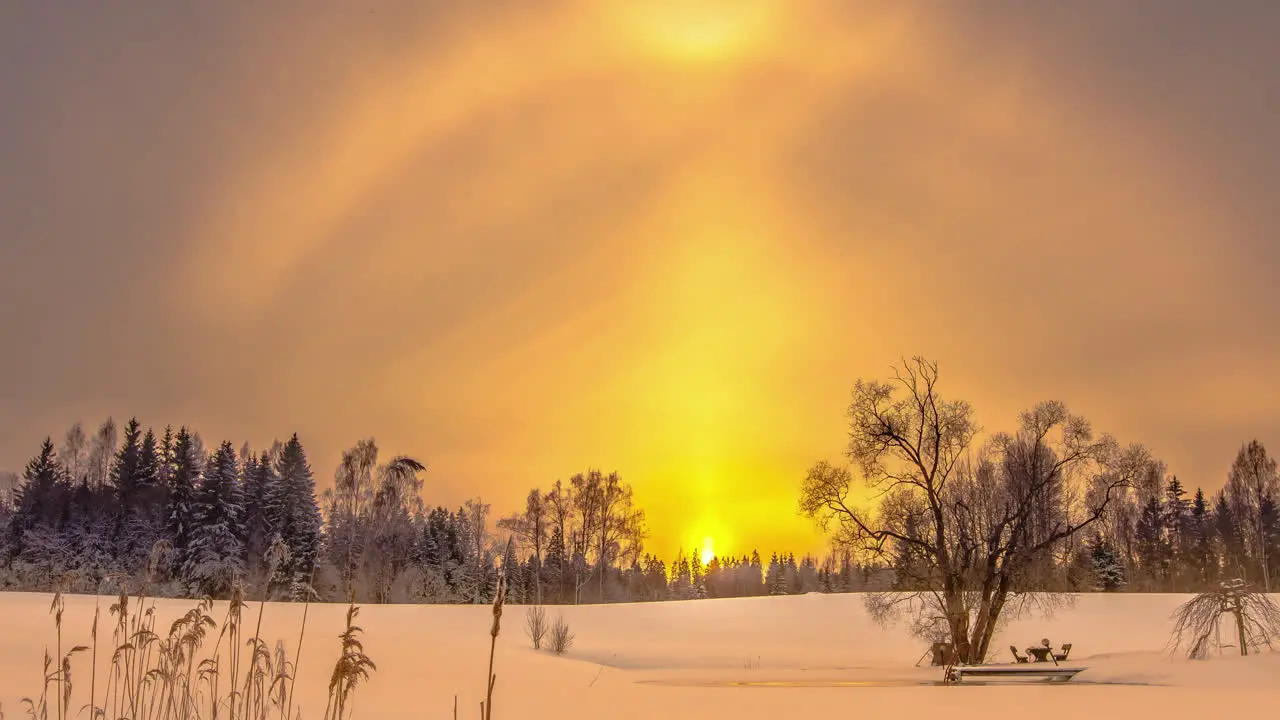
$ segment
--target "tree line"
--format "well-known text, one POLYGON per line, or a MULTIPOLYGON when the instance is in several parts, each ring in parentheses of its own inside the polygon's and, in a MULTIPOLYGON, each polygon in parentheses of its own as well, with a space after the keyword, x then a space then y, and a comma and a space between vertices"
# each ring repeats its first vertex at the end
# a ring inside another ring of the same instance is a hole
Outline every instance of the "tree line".
POLYGON ((1087 584, 1103 591, 1132 590, 1162 592, 1199 592, 1216 587, 1223 581, 1238 579, 1266 593, 1274 590, 1273 581, 1280 573, 1280 482, 1277 478, 1277 464, 1260 441, 1253 440, 1241 446, 1229 470, 1224 488, 1211 497, 1198 487, 1190 497, 1176 476, 1166 476, 1163 463, 1155 462, 1134 487, 1124 489, 1087 542, 1077 550, 1067 575, 1072 586, 1087 584))
POLYGON ((0 581, 7 589, 97 591, 110 582, 146 583, 153 595, 224 598, 238 582, 254 597, 364 602, 491 603, 499 564, 507 568, 509 601, 542 604, 643 601, 851 591, 866 588, 878 577, 872 568, 855 565, 848 553, 823 558, 775 554, 763 563, 758 552, 738 558, 703 558, 682 553, 669 564, 644 551, 645 515, 634 503, 632 489, 618 474, 589 470, 528 493, 522 509, 495 520, 489 504, 476 497, 453 509, 427 506, 422 499, 424 464, 402 455, 380 463, 376 442, 365 439, 343 453, 331 488, 319 494, 306 451, 297 435, 259 451, 225 442, 207 449, 199 434, 185 427, 157 432, 131 419, 121 433, 110 419, 90 436, 76 423, 58 446, 48 437, 20 476, 0 482, 0 581))
POLYGON ((833 550, 825 557, 758 554, 709 560, 682 553, 669 563, 645 552, 646 520, 619 474, 590 470, 528 493, 522 508, 495 520, 489 504, 476 497, 452 509, 423 502, 424 464, 403 455, 380 463, 376 442, 365 439, 343 453, 331 488, 319 494, 305 449, 296 435, 258 451, 224 442, 210 450, 190 428, 152 430, 131 419, 121 434, 110 419, 91 435, 75 424, 58 446, 48 437, 20 477, 0 480, 0 583, 12 590, 47 590, 58 584, 89 592, 114 579, 149 583, 158 595, 222 598, 239 581, 255 595, 281 600, 470 603, 491 601, 499 563, 508 568, 511 602, 553 604, 697 599, 825 592, 883 591, 912 594, 952 587, 955 607, 937 609, 937 617, 993 615, 1028 591, 1199 591, 1235 577, 1268 590, 1280 569, 1280 489, 1274 460, 1258 440, 1242 446, 1219 493, 1191 492, 1144 448, 1101 437, 1059 403, 1045 403, 1024 414, 1017 432, 995 435, 974 451, 975 428, 967 404, 942 401, 935 391, 936 367, 920 361, 891 383, 859 383, 851 410, 851 467, 817 464, 802 488, 802 510, 833 528, 833 550), (883 493, 877 507, 866 511, 851 501, 852 468, 883 493), (893 397, 905 386, 909 400, 893 397))

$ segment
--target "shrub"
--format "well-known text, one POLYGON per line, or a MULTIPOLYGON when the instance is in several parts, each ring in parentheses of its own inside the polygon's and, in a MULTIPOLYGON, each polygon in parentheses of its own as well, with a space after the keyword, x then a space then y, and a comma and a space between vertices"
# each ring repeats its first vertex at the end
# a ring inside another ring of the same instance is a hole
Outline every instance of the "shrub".
POLYGON ((534 650, 541 650, 542 642, 548 630, 545 608, 538 606, 531 606, 526 611, 526 633, 531 640, 534 650))
POLYGON ((563 655, 572 645, 574 640, 574 636, 569 626, 562 616, 557 616, 550 630, 551 650, 558 655, 563 655))

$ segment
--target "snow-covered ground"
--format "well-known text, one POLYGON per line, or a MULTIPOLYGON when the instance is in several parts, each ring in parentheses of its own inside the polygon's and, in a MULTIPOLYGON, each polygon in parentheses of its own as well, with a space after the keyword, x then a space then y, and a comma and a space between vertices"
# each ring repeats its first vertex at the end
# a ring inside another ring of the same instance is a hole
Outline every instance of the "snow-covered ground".
MULTIPOLYGON (((524 632, 524 607, 507 606, 497 651, 494 717, 508 719, 596 720, 638 718, 916 717, 975 718, 1009 717, 1206 718, 1223 716, 1227 707, 1280 710, 1280 653, 1247 658, 1227 655, 1199 663, 1170 657, 1164 649, 1171 628, 1170 613, 1185 596, 1120 594, 1082 596, 1073 607, 1046 618, 1013 621, 997 640, 995 660, 1008 661, 1010 643, 1024 648, 1047 636, 1054 644, 1073 643, 1070 664, 1089 667, 1071 683, 940 687, 940 669, 913 666, 926 648, 900 628, 882 628, 869 621, 858 595, 831 595, 549 608, 549 618, 562 612, 576 634, 575 647, 563 658, 532 650, 524 632)), ((476 718, 485 682, 492 614, 488 606, 398 606, 363 606, 358 621, 377 671, 356 693, 355 715, 365 719, 452 718, 455 693, 461 718, 476 718)), ((0 594, 0 706, 10 718, 22 716, 20 697, 39 693, 42 653, 55 642, 47 594, 0 594)), ((312 605, 297 690, 307 719, 323 716, 326 684, 337 652, 345 605, 312 605)), ((64 618, 64 649, 89 638, 94 598, 69 595, 64 618)), ((292 654, 301 618, 301 605, 267 605, 264 637, 286 639, 292 654)), ((184 601, 159 601, 162 626, 193 605, 184 601)), ((77 695, 88 681, 88 654, 72 661, 77 695)), ((100 649, 99 661, 105 669, 110 652, 100 649)), ((218 603, 214 614, 221 619, 226 603, 218 603)), ((103 627, 110 624, 103 599, 103 627)))

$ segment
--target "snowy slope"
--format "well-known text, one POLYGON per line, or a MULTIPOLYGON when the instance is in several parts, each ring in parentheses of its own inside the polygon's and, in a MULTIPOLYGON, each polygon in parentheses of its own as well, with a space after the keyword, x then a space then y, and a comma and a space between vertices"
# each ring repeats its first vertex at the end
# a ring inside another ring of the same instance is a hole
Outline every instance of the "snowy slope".
MULTIPOLYGON (((1071 661, 1091 668, 1069 685, 938 687, 939 669, 912 667, 925 648, 900 628, 880 628, 869 620, 857 595, 804 596, 560 608, 578 638, 566 658, 533 651, 523 633, 524 608, 508 606, 497 654, 494 717, 527 719, 840 717, 883 713, 897 717, 973 718, 1050 712, 1070 717, 1087 712, 1091 720, 1134 717, 1195 718, 1216 717, 1227 702, 1280 709, 1280 653, 1251 658, 1225 657, 1195 663, 1170 657, 1164 650, 1171 624, 1168 615, 1184 597, 1169 595, 1090 595, 1051 618, 1013 621, 996 644, 996 661, 1008 660, 1008 644, 1024 647, 1048 636, 1054 643, 1073 642, 1071 661)), ((365 606, 359 615, 367 651, 379 667, 371 681, 356 692, 357 718, 450 718, 456 692, 462 717, 476 717, 485 679, 491 612, 486 606, 365 606)), ((39 692, 41 656, 54 641, 47 594, 2 594, 0 620, 0 704, 10 717, 18 716, 20 696, 39 692)), ((322 717, 328 673, 336 656, 344 605, 311 606, 298 687, 307 718, 322 717)), ((268 604, 263 635, 296 644, 302 606, 268 604)), ((93 613, 93 597, 68 597, 63 646, 87 641, 93 613)), ((165 624, 192 605, 188 601, 161 601, 158 610, 165 624)), ((88 657, 80 655, 73 667, 80 691, 88 676, 88 657)), ((214 614, 221 618, 226 603, 219 603, 214 614)))

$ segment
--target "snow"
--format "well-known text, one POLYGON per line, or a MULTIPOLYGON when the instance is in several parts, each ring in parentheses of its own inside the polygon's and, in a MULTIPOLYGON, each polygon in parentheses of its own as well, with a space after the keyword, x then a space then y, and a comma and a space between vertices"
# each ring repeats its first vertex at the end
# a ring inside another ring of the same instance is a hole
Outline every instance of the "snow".
MULTIPOLYGON (((905 717, 984 718, 1048 713, 1064 718, 1200 718, 1221 716, 1225 707, 1280 708, 1280 653, 1243 658, 1229 653, 1200 662, 1171 657, 1164 649, 1172 623, 1168 617, 1185 595, 1089 594, 1050 618, 1028 618, 1012 622, 997 640, 994 661, 1009 661, 1008 644, 1024 648, 1047 636, 1055 646, 1072 642, 1070 665, 1090 668, 1070 683, 942 687, 940 668, 913 667, 926 648, 900 627, 882 628, 869 621, 858 595, 814 595, 548 608, 549 620, 562 612, 576 635, 574 646, 564 658, 532 650, 523 630, 525 608, 507 605, 497 651, 494 718, 585 720, 642 718, 905 717)), ((378 666, 370 681, 355 691, 355 714, 362 719, 451 718, 456 693, 461 718, 477 717, 487 670, 491 608, 487 606, 363 606, 357 622, 364 630, 365 649, 378 666)), ((21 716, 20 697, 39 693, 41 657, 55 639, 47 594, 1 593, 0 707, 11 717, 21 716)), ((344 605, 311 605, 297 692, 307 718, 320 718, 345 610, 344 605)), ((292 655, 302 614, 301 604, 267 604, 263 623, 269 644, 284 638, 292 655)), ((63 649, 88 640, 94 598, 68 595, 64 620, 63 649)), ((193 602, 160 600, 157 607, 163 627, 193 602)), ((78 698, 88 685, 88 653, 72 660, 78 698)), ((99 666, 105 669, 109 650, 99 648, 99 666)), ((216 603, 214 617, 222 618, 227 604, 216 603)), ((257 603, 247 613, 250 626, 256 619, 257 603)), ((110 624, 103 598, 103 627, 110 624)))

